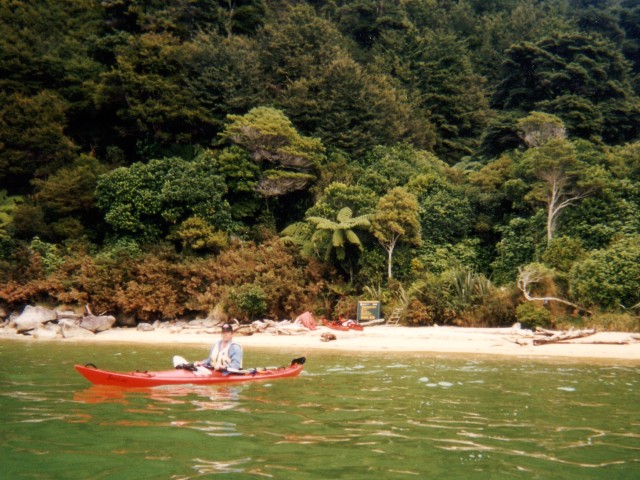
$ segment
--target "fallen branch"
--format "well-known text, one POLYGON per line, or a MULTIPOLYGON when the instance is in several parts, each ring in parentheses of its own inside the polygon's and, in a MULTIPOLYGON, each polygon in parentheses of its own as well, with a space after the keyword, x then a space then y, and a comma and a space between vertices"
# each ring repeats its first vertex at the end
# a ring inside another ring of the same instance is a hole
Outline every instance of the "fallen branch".
POLYGON ((561 332, 545 329, 541 327, 536 327, 535 332, 535 334, 540 335, 540 334, 550 336, 558 335, 560 333, 564 333, 562 332, 561 332))
POLYGON ((541 282, 545 278, 545 274, 533 265, 527 265, 529 266, 519 268, 519 273, 517 281, 517 286, 522 292, 526 300, 531 301, 541 301, 545 303, 552 302, 550 301, 561 303, 572 307, 579 311, 587 313, 591 315, 593 312, 582 307, 567 300, 552 296, 536 297, 531 295, 530 288, 531 286, 541 282))

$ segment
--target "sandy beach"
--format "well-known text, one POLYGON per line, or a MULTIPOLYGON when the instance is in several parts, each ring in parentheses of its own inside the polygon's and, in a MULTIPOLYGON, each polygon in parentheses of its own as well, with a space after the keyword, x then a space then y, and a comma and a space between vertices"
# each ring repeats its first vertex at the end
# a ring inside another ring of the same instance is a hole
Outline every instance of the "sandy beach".
MULTIPOLYGON (((310 354, 314 351, 349 352, 391 352, 453 354, 550 358, 562 357, 640 362, 640 336, 636 334, 609 332, 601 332, 582 338, 572 340, 568 343, 556 343, 541 345, 533 345, 533 335, 530 331, 513 328, 468 328, 443 326, 425 327, 405 327, 377 325, 366 327, 361 331, 335 331, 323 326, 316 329, 294 334, 254 333, 250 335, 235 333, 235 340, 246 348, 266 348, 294 350, 303 354, 310 354), (323 341, 322 335, 329 333, 335 335, 335 340, 323 341)), ((164 328, 147 331, 140 331, 134 328, 115 328, 88 337, 58 340, 65 342, 108 342, 117 343, 176 344, 209 345, 220 336, 216 333, 197 329, 174 331, 164 328)))

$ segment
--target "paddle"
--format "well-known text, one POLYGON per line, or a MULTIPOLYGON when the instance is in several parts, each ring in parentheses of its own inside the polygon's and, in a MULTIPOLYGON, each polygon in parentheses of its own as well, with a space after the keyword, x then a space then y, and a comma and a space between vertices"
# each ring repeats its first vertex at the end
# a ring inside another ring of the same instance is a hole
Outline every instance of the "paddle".
MULTIPOLYGON (((269 366, 268 367, 264 367, 248 369, 247 370, 243 369, 237 369, 227 368, 226 371, 230 373, 247 375, 245 374, 252 374, 254 375, 263 372, 271 370, 277 370, 283 367, 269 366)), ((306 361, 306 357, 299 357, 295 358, 291 361, 291 365, 303 365, 306 361)))
MULTIPOLYGON (((212 371, 206 367, 196 366, 192 363, 188 362, 185 358, 174 354, 173 361, 174 368, 180 368, 190 370, 200 375, 211 375, 212 371)), ((276 370, 280 367, 262 367, 262 368, 243 369, 225 368, 226 372, 235 374, 246 375, 255 375, 261 371, 276 370)), ((298 357, 300 358, 295 358, 291 361, 291 365, 304 364, 306 360, 306 357, 298 357)))
POLYGON ((251 369, 245 370, 245 369, 225 368, 226 372, 236 374, 242 375, 253 374, 257 373, 257 369, 251 369))
POLYGON ((184 358, 180 356, 176 355, 173 358, 173 362, 174 368, 178 369, 180 368, 189 370, 194 372, 198 375, 211 375, 212 371, 205 367, 200 366, 196 366, 192 363, 189 362, 184 358))

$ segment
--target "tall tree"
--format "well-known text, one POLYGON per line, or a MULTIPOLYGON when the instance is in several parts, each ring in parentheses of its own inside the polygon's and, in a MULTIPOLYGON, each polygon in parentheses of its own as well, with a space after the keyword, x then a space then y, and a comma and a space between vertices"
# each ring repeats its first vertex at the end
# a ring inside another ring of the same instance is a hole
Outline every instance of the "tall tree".
POLYGON ((480 141, 480 136, 489 118, 488 92, 484 89, 484 78, 474 72, 465 42, 457 38, 453 34, 437 29, 421 32, 411 31, 398 39, 394 37, 382 48, 378 60, 384 68, 398 78, 406 90, 417 97, 417 106, 428 115, 428 119, 435 127, 437 133, 435 151, 440 157, 451 163, 455 163, 464 156, 474 153, 480 141))
POLYGON ((85 102, 90 102, 90 84, 104 68, 92 57, 101 22, 101 7, 91 0, 60 1, 56 0, 22 1, 3 0, 0 4, 0 89, 7 92, 20 92, 27 95, 33 95, 44 89, 54 90, 69 101, 76 100, 80 106, 85 102))
POLYGON ((407 28, 409 23, 404 8, 403 2, 398 2, 386 0, 351 0, 335 2, 337 6, 333 12, 336 23, 344 34, 350 36, 363 48, 370 48, 386 31, 402 30, 407 28))
POLYGON ((126 2, 119 0, 104 0, 103 4, 106 14, 107 24, 114 32, 143 33, 141 32, 168 33, 187 40, 202 31, 214 32, 230 36, 236 34, 253 34, 263 25, 265 18, 265 5, 263 0, 175 0, 168 2, 161 0, 130 0, 126 2))
POLYGON ((184 62, 192 57, 192 46, 182 44, 178 38, 166 33, 146 33, 138 36, 130 36, 125 44, 117 49, 117 65, 101 77, 96 101, 99 114, 108 116, 115 112, 116 118, 112 127, 128 148, 137 148, 129 155, 142 154, 147 158, 155 156, 160 148, 177 145, 206 144, 218 133, 216 121, 208 111, 200 105, 194 91, 185 85, 184 62))
POLYGON ((26 193, 30 190, 29 182, 33 177, 44 178, 57 169, 72 162, 76 155, 77 147, 65 133, 66 115, 70 105, 56 93, 44 90, 34 95, 25 95, 18 93, 8 95, 0 91, 0 189, 5 189, 13 193, 26 193))
POLYGON ((434 142, 434 134, 431 124, 423 118, 417 116, 424 112, 413 102, 408 99, 405 91, 389 75, 372 73, 368 71, 350 57, 346 56, 338 56, 317 78, 306 78, 292 84, 288 91, 289 97, 281 102, 294 120, 319 137, 326 143, 346 151, 356 158, 360 157, 377 145, 393 145, 400 142, 406 142, 421 148, 431 148, 434 142))
POLYGON ((288 5, 273 12, 274 17, 263 29, 258 38, 262 46, 261 51, 261 61, 267 77, 267 83, 276 95, 281 92, 286 90, 290 83, 302 78, 313 78, 318 75, 346 48, 344 39, 333 23, 316 14, 310 6, 302 4, 288 5))
POLYGON ((535 43, 524 42, 510 47, 503 67, 504 75, 503 80, 496 90, 493 101, 496 108, 528 112, 536 110, 554 114, 563 119, 570 135, 578 135, 584 138, 601 137, 606 142, 616 144, 635 139, 640 132, 640 123, 636 120, 640 114, 640 98, 633 90, 630 83, 630 67, 619 49, 612 43, 596 35, 566 34, 544 38, 535 43))
POLYGON ((506 0, 498 2, 487 2, 482 0, 471 2, 455 2, 450 9, 448 22, 461 37, 466 39, 476 71, 487 79, 489 87, 492 91, 502 78, 498 67, 504 60, 504 53, 514 45, 524 42, 533 42, 550 35, 575 31, 575 25, 568 17, 568 2, 562 0, 558 1, 532 2, 528 0, 506 0), (473 2, 473 9, 470 14, 460 10, 473 2))
MULTIPOLYGON (((182 44, 179 49, 181 58, 180 68, 181 82, 190 98, 195 99, 193 106, 211 125, 210 135, 222 131, 228 114, 244 114, 257 105, 263 104, 265 87, 261 65, 260 53, 257 42, 243 36, 233 35, 227 38, 215 33, 199 32, 187 43, 182 44)), ((206 131, 196 139, 200 143, 208 143, 206 131)))
POLYGON ((419 208, 417 198, 402 187, 397 187, 390 191, 379 200, 375 213, 371 220, 373 234, 387 252, 387 270, 388 280, 393 278, 392 268, 394 251, 398 242, 419 246, 421 239, 421 230, 418 212, 419 208))
POLYGON ((524 154, 517 168, 525 177, 533 181, 525 199, 535 204, 540 203, 545 204, 546 216, 546 236, 548 244, 553 239, 561 213, 567 208, 577 203, 591 194, 598 185, 598 181, 604 174, 600 168, 587 166, 578 160, 574 146, 568 141, 564 139, 552 139, 542 145, 528 150, 524 154))
POLYGON ((640 5, 634 0, 623 0, 620 4, 619 10, 620 12, 620 25, 624 31, 625 35, 624 42, 622 48, 625 55, 632 63, 632 68, 634 76, 633 82, 635 91, 640 93, 640 5))

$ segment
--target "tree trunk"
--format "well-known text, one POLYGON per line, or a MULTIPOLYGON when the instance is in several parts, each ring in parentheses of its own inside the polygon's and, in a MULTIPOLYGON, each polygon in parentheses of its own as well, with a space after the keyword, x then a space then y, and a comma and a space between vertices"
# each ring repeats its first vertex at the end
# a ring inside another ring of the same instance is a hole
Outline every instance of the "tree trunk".
POLYGON ((397 240, 397 237, 394 237, 385 248, 388 254, 388 278, 389 280, 393 278, 392 273, 392 262, 393 254, 397 240))

